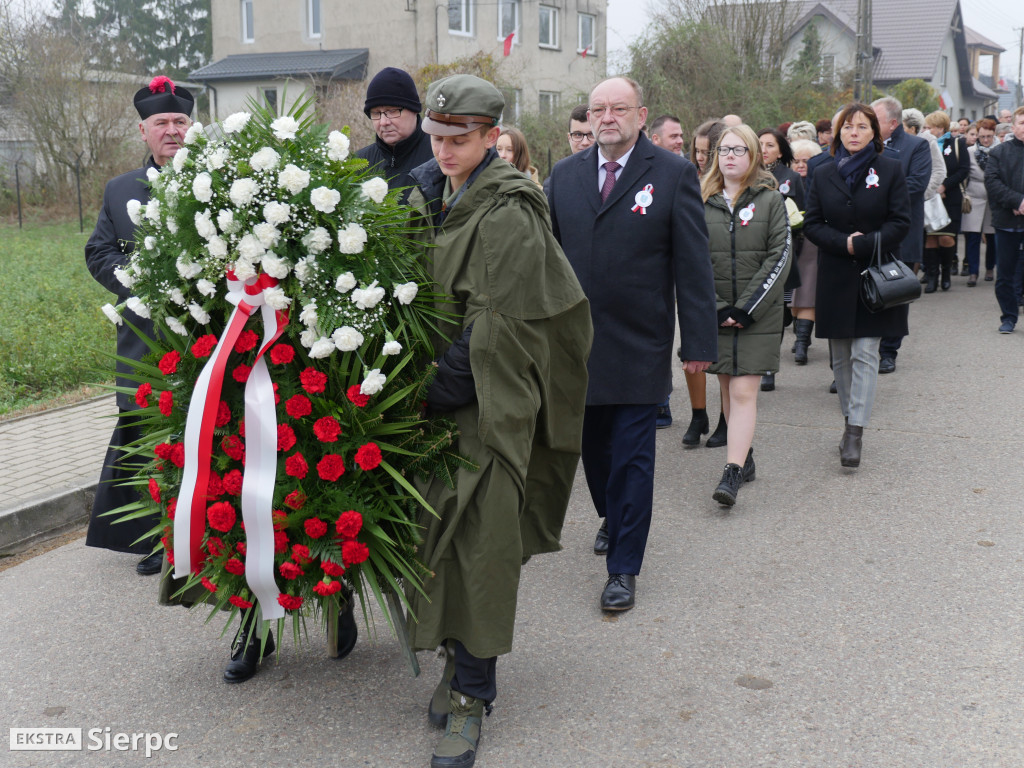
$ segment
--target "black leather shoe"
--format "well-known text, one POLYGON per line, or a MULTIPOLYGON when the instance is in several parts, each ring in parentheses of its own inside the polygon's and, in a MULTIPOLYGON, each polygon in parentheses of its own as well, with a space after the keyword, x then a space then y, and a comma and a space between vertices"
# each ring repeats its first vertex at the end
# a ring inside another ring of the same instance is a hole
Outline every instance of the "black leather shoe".
POLYGON ((849 468, 858 468, 861 460, 863 427, 846 424, 845 431, 840 446, 840 452, 841 466, 849 468))
POLYGON ((727 423, 723 414, 721 414, 715 430, 705 443, 706 447, 711 448, 721 447, 727 445, 727 423))
POLYGON ((636 576, 631 574, 610 574, 601 597, 601 609, 605 611, 626 611, 635 606, 635 586, 636 576))
POLYGON ((682 443, 684 447, 691 447, 698 446, 702 435, 709 433, 709 420, 705 409, 693 413, 691 421, 687 430, 682 438, 682 443))
POLYGON ((837 394, 837 388, 835 380, 834 379, 830 385, 829 390, 830 394, 837 394))
MULTIPOLYGON (((248 680, 257 672, 261 657, 260 651, 261 641, 258 630, 253 630, 250 635, 248 644, 244 642, 243 632, 240 628, 233 641, 231 659, 224 672, 224 680, 228 683, 239 683, 248 680)), ((269 629, 263 655, 268 656, 276 649, 272 633, 269 629)))
POLYGON ((354 595, 350 590, 346 590, 347 607, 338 616, 337 647, 338 654, 335 658, 339 660, 349 655, 355 646, 358 638, 358 629, 354 617, 354 595))
POLYGON ((593 549, 595 555, 605 556, 608 552, 609 544, 607 521, 602 518, 602 523, 596 535, 593 549))
POLYGON ((136 566, 136 572, 140 575, 152 575, 162 572, 163 552, 159 551, 149 555, 140 560, 136 566))
POLYGON ((886 374, 894 372, 896 368, 895 360, 891 358, 881 358, 879 365, 879 374, 886 374))

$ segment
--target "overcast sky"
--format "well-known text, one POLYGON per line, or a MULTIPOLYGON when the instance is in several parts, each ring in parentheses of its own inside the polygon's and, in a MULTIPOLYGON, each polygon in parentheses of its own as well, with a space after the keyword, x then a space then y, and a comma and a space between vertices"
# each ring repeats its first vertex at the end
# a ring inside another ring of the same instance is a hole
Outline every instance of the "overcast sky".
MULTIPOLYGON (((974 30, 1007 49, 1000 57, 1000 69, 1003 76, 1017 78, 1020 43, 1020 29, 1024 24, 1024 2, 1020 0, 960 0, 966 26, 974 30)), ((650 8, 659 6, 658 0, 608 0, 608 35, 609 57, 613 65, 621 59, 616 56, 623 54, 630 42, 643 33, 650 20, 650 8)), ((887 2, 897 2, 900 0, 881 0, 887 2)))

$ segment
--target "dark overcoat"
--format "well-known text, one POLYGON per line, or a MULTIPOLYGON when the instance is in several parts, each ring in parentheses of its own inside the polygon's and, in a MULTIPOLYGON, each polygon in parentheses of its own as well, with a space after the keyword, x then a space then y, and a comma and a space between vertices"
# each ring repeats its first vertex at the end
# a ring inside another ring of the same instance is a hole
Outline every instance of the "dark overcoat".
POLYGON ((815 333, 818 338, 859 338, 907 336, 907 305, 875 313, 870 312, 860 299, 861 272, 870 264, 875 244, 875 232, 880 232, 883 254, 896 252, 910 227, 909 199, 900 161, 877 154, 859 174, 851 188, 839 172, 833 158, 817 167, 808 196, 808 205, 804 223, 805 236, 819 247, 816 300, 816 318, 815 333), (847 250, 847 237, 854 232, 864 233, 853 240, 855 254, 851 256, 847 250), (867 184, 871 168, 878 177, 877 186, 867 184))
POLYGON ((598 183, 597 145, 562 160, 552 170, 549 193, 552 227, 590 302, 595 336, 588 364, 589 378, 587 405, 657 404, 665 401, 670 393, 672 349, 677 316, 680 331, 682 359, 697 361, 717 360, 717 328, 715 296, 704 213, 696 168, 688 160, 655 146, 641 133, 608 199, 602 204, 598 183), (650 187, 650 204, 640 207, 641 193, 650 187))
POLYGON ((962 136, 954 139, 947 135, 944 144, 940 146, 946 169, 946 177, 943 181, 944 190, 942 199, 951 222, 942 229, 943 233, 955 234, 960 232, 963 196, 961 185, 968 180, 970 169, 970 158, 966 141, 962 136))
POLYGON ((910 229, 900 245, 898 255, 904 263, 911 264, 922 261, 924 237, 924 194, 931 177, 932 167, 931 152, 927 140, 907 133, 899 124, 891 135, 884 154, 899 161, 904 174, 910 203, 910 229))

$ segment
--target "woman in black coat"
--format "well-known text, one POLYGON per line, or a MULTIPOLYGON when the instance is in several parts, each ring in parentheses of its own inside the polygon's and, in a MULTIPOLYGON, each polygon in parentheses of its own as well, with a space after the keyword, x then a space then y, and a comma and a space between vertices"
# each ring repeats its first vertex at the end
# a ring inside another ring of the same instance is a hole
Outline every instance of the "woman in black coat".
POLYGON ((839 449, 843 467, 859 467, 863 428, 870 418, 878 372, 880 339, 884 336, 903 336, 907 334, 907 305, 875 313, 870 312, 860 299, 861 273, 871 261, 878 235, 883 253, 896 252, 910 225, 908 190, 899 161, 882 155, 882 142, 878 121, 871 107, 856 102, 845 106, 835 122, 840 127, 829 150, 834 157, 818 166, 809 189, 804 226, 805 236, 819 248, 816 298, 816 337, 830 339, 833 367, 841 408, 847 423, 839 449))
POLYGON ((968 179, 970 171, 970 158, 966 141, 962 136, 952 136, 950 132, 950 119, 946 112, 940 110, 931 113, 925 117, 925 129, 935 136, 946 167, 946 176, 938 190, 951 222, 938 233, 929 232, 925 240, 924 264, 927 281, 925 293, 935 292, 941 268, 941 287, 944 292, 951 287, 951 276, 957 262, 956 251, 956 238, 960 231, 963 197, 962 186, 968 179))

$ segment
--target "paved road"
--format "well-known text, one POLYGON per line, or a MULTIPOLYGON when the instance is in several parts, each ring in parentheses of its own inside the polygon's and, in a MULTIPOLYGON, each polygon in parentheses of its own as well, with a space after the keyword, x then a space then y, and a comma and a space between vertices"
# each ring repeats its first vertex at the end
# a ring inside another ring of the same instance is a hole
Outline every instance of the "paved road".
MULTIPOLYGON (((797 369, 786 353, 776 392, 763 394, 755 442, 758 476, 727 513, 709 499, 725 460, 724 449, 681 449, 688 406, 680 375, 673 401, 677 425, 660 432, 654 526, 633 612, 606 617, 598 609, 604 562, 589 552, 597 523, 580 475, 568 516, 562 553, 535 558, 524 570, 515 651, 499 661, 499 701, 485 725, 478 766, 547 766, 961 768, 1024 765, 1024 682, 1021 572, 1024 542, 1021 526, 1024 332, 1002 337, 990 282, 970 290, 956 277, 953 291, 924 298, 911 309, 912 332, 893 375, 882 377, 859 471, 841 470, 836 449, 842 426, 820 340, 811 347, 810 364, 797 369)), ((240 687, 220 681, 228 644, 218 621, 155 604, 156 581, 133 574, 134 557, 84 548, 81 539, 0 573, 0 708, 9 726, 110 728, 112 732, 178 734, 175 751, 159 751, 150 763, 201 766, 318 764, 338 766, 426 766, 436 737, 423 712, 442 663, 421 653, 422 676, 412 679, 381 621, 378 642, 361 641, 348 660, 331 661, 316 627, 300 649, 287 637, 280 660, 240 687)), ((116 765, 146 760, 139 752, 0 752, 0 764, 16 766, 116 765)))

